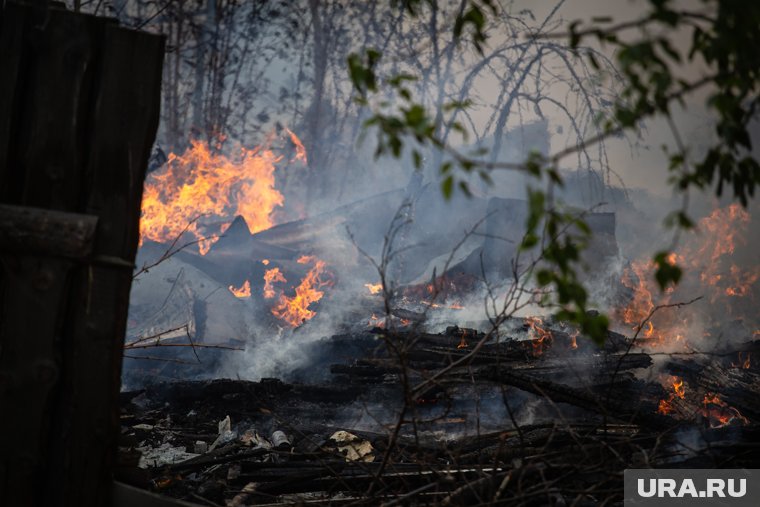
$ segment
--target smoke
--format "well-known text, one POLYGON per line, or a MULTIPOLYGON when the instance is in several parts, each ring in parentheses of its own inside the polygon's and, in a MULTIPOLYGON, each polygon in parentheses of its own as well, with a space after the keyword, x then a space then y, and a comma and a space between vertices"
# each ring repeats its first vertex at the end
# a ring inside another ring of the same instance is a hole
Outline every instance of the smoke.
MULTIPOLYGON (((227 115, 229 139, 218 148, 226 156, 238 142, 249 151, 266 140, 259 130, 280 133, 277 156, 282 156, 268 182, 283 199, 266 218, 274 225, 252 235, 240 220, 230 226, 204 257, 188 251, 142 276, 132 295, 131 319, 159 331, 147 309, 172 308, 166 325, 182 317, 193 320, 195 337, 222 343, 233 338, 245 350, 226 352, 204 370, 215 375, 255 380, 266 377, 327 379, 331 356, 325 350, 333 334, 366 332, 372 315, 384 319, 383 297, 371 295, 365 285, 381 282, 376 264, 382 264, 393 307, 426 314, 425 331, 442 332, 449 324, 486 330, 495 311, 488 306, 493 296, 506 293, 511 283, 511 265, 525 225, 524 196, 530 177, 515 171, 493 171, 489 185, 476 174, 457 173, 468 183, 472 198, 457 191, 449 201, 442 196, 440 164, 448 160, 443 152, 424 150, 422 169, 415 170, 408 143, 399 158, 375 156, 377 130, 366 131, 364 143, 359 142, 368 111, 355 107, 343 67, 347 53, 371 46, 373 36, 385 41, 382 22, 369 34, 340 33, 341 41, 329 41, 331 64, 325 81, 333 94, 316 97, 302 68, 294 71, 294 55, 281 48, 260 75, 260 82, 243 77, 226 88, 235 97, 248 86, 260 93, 262 103, 279 101, 277 110, 252 105, 256 95, 229 101, 240 109, 227 115), (275 286, 290 297, 307 272, 296 260, 305 254, 323 260, 333 283, 310 308, 316 316, 294 329, 271 314, 272 302, 261 294, 265 270, 278 267, 288 281, 275 286), (456 287, 432 302, 422 297, 404 297, 404 287, 422 288, 446 274, 456 287), (296 160, 298 144, 289 145, 283 124, 304 140, 308 165, 296 160), (226 287, 238 287, 248 281, 253 294, 246 300, 234 298, 226 287), (169 282, 180 272, 187 282, 169 282), (232 332, 220 324, 234 323, 232 332)), ((620 321, 615 313, 629 304, 632 295, 622 282, 633 261, 647 260, 654 251, 672 248, 674 235, 660 224, 681 202, 667 186, 667 159, 661 145, 673 148, 673 136, 664 121, 648 121, 641 136, 615 139, 561 162, 566 186, 555 191, 557 201, 579 212, 590 209, 600 214, 595 236, 605 240, 590 245, 583 274, 593 307, 614 315, 617 330, 632 336, 635 323, 620 321)), ((546 96, 564 107, 553 109, 523 98, 506 102, 513 84, 509 75, 473 74, 469 82, 461 77, 477 70, 481 56, 467 53, 452 61, 449 77, 423 79, 414 85, 415 95, 436 113, 444 110, 437 96, 477 96, 473 109, 458 117, 473 134, 468 142, 456 135, 448 139, 464 154, 485 150, 484 159, 521 163, 534 150, 546 155, 576 144, 580 136, 595 132, 594 118, 615 99, 615 83, 600 83, 589 74, 576 84, 556 83, 541 89, 546 96), (591 93, 593 112, 577 105, 579 85, 591 93)), ((739 341, 752 335, 756 283, 745 299, 731 298, 728 307, 708 297, 686 308, 662 310, 663 326, 676 326, 697 348, 715 346, 716 340, 739 341)), ((564 4, 556 14, 534 2, 515 2, 510 14, 533 26, 548 18, 560 30, 570 19, 605 15, 607 9, 620 21, 638 17, 636 2, 614 7, 584 1, 564 4)), ((409 56, 406 45, 419 35, 411 31, 390 40, 402 61, 381 63, 380 74, 398 68, 432 77, 437 64, 428 52, 409 56)), ((711 119, 705 116, 701 97, 694 97, 674 113, 678 125, 690 125, 683 133, 696 147, 711 140, 711 119)), ((668 295, 652 290, 654 304, 679 301, 703 294, 702 285, 690 282, 701 266, 686 264, 684 290, 668 295)), ((741 268, 755 268, 758 245, 750 225, 731 259, 741 268)), ((726 205, 705 194, 692 194, 688 212, 697 220, 726 205)), ((515 303, 515 316, 545 315, 551 311, 531 300, 531 284, 515 303)), ((502 38, 494 37, 488 49, 506 60, 519 57, 502 38)), ((542 86, 541 77, 526 69, 527 83, 519 98, 542 86)), ((307 33, 302 41, 303 61, 308 61, 317 49, 307 33)), ((165 118, 160 144, 177 147, 165 118)), ((698 243, 705 237, 686 234, 677 243, 698 243)), ((718 272, 724 281, 732 276, 730 262, 718 272)), ((337 25, 347 20, 337 13, 323 21, 337 25)), ((249 210, 256 199, 246 197, 238 208, 249 210)), ((281 42, 273 33, 265 32, 271 43, 281 42)), ((503 331, 505 337, 515 330, 509 324, 503 331)), ((143 256, 156 246, 144 245, 143 256)), ((534 419, 527 407, 525 421, 534 419)))

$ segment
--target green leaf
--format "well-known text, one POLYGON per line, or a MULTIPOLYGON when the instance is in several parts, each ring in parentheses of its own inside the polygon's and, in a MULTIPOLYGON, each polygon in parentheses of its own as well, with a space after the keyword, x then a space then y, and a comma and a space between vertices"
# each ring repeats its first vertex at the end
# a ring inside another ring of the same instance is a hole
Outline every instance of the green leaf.
POLYGON ((682 274, 681 268, 669 261, 670 252, 664 251, 660 251, 652 258, 656 266, 655 278, 661 290, 665 290, 666 287, 671 284, 675 285, 680 281, 682 274))
POLYGON ((451 198, 453 189, 453 176, 449 175, 443 180, 441 184, 441 188, 443 195, 447 200, 451 198))

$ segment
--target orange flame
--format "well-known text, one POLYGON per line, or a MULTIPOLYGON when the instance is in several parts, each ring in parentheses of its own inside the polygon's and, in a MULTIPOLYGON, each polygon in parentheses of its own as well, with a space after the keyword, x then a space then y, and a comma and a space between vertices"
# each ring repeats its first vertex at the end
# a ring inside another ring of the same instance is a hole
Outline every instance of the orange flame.
POLYGON ((381 292, 382 290, 382 284, 377 284, 365 283, 364 286, 367 287, 371 294, 377 294, 381 292))
POLYGON ((283 130, 285 130, 289 136, 291 141, 294 145, 296 150, 296 155, 294 159, 299 161, 304 164, 308 164, 307 155, 306 149, 300 140, 293 132, 286 128, 283 130))
POLYGON ((682 378, 675 376, 669 376, 667 380, 664 383, 664 387, 672 390, 667 399, 660 399, 658 406, 657 413, 664 415, 667 415, 675 411, 675 409, 672 404, 676 397, 683 400, 685 396, 685 384, 682 378))
POLYGON ((532 339, 531 343, 533 350, 533 356, 537 357, 541 355, 550 347, 553 342, 553 336, 550 330, 543 328, 543 322, 541 318, 537 317, 527 317, 526 319, 532 339))
POLYGON ((463 330, 461 338, 459 344, 457 345, 457 349, 463 349, 468 347, 469 346, 466 340, 467 334, 468 334, 467 330, 463 330))
POLYGON ((283 205, 284 197, 275 187, 275 165, 281 158, 268 149, 255 148, 251 150, 243 148, 232 158, 215 152, 206 144, 200 141, 192 141, 189 149, 182 155, 170 154, 164 167, 148 176, 145 183, 142 205, 141 228, 141 242, 146 239, 162 242, 172 242, 185 230, 199 241, 200 254, 205 254, 228 224, 214 228, 210 221, 228 221, 236 215, 242 215, 252 233, 267 229, 273 225, 272 214, 275 208, 283 205), (205 228, 200 225, 198 217, 204 217, 205 228))
POLYGON ((667 415, 673 412, 674 412, 674 408, 672 406, 671 402, 663 399, 662 398, 659 402, 657 412, 658 413, 662 415, 667 415))
POLYGON ((738 355, 738 363, 731 363, 731 368, 750 369, 751 367, 751 353, 747 351, 746 357, 743 356, 743 352, 739 350, 738 355))
POLYGON ((736 408, 729 406, 726 402, 722 401, 718 395, 711 393, 707 393, 704 397, 701 410, 702 415, 708 422, 711 428, 718 428, 726 426, 735 421, 743 425, 749 424, 749 420, 740 413, 736 408))
POLYGON ((284 293, 280 294, 279 300, 271 310, 271 313, 291 326, 296 327, 315 316, 316 312, 309 309, 310 305, 321 300, 324 294, 321 289, 332 285, 332 280, 326 271, 326 263, 312 256, 301 256, 297 262, 301 264, 313 263, 312 267, 295 290, 295 296, 291 297, 285 295, 284 293))
POLYGON ((380 318, 378 317, 373 313, 368 322, 368 326, 371 327, 385 328, 385 319, 380 318))
POLYGON ((274 267, 265 271, 264 278, 265 284, 263 290, 263 295, 265 299, 270 299, 274 298, 276 294, 272 284, 275 282, 279 282, 286 283, 287 281, 282 273, 278 267, 274 267))
POLYGON ((250 281, 246 280, 243 285, 239 288, 235 288, 234 286, 230 285, 228 288, 233 295, 238 298, 246 298, 251 296, 251 290, 250 281))
MULTIPOLYGON (((700 220, 697 227, 699 234, 687 239, 678 251, 668 254, 667 262, 681 266, 685 270, 683 279, 677 288, 669 287, 661 295, 653 276, 655 267, 651 261, 633 261, 623 274, 621 282, 631 290, 631 299, 625 307, 616 311, 619 320, 637 330, 639 325, 650 315, 656 304, 666 304, 676 299, 679 289, 682 295, 677 299, 685 299, 687 293, 703 293, 712 305, 723 305, 720 310, 731 316, 735 309, 728 297, 734 298, 752 295, 760 279, 760 266, 753 269, 742 269, 732 262, 732 256, 739 246, 747 243, 745 238, 750 216, 739 204, 733 204, 723 208, 717 208, 709 215, 700 220)), ((660 312, 644 325, 639 338, 647 345, 678 344, 683 347, 687 346, 685 338, 690 330, 688 317, 678 317, 678 312, 660 312)))

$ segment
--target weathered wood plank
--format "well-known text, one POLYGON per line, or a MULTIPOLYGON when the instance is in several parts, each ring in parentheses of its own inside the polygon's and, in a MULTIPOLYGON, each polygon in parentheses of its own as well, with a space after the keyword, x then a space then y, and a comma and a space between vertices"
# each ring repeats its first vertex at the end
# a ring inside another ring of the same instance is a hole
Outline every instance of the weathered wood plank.
POLYGON ((43 254, 80 259, 89 256, 93 249, 95 231, 98 219, 96 216, 0 204, 0 252, 43 254))
POLYGON ((101 45, 100 72, 93 86, 94 94, 88 122, 93 128, 87 142, 84 212, 100 217, 93 255, 123 259, 125 266, 91 266, 77 274, 72 300, 79 302, 70 313, 64 348, 60 406, 55 416, 67 422, 58 429, 52 453, 57 462, 48 478, 49 490, 63 496, 72 505, 102 505, 110 499, 110 472, 115 461, 116 442, 119 432, 119 396, 122 358, 134 258, 138 242, 142 185, 159 118, 160 86, 164 38, 108 24, 104 27, 101 45))
POLYGON ((79 211, 82 197, 81 178, 84 160, 82 150, 85 140, 84 133, 87 126, 82 117, 82 110, 87 107, 90 81, 95 64, 93 50, 98 46, 92 29, 96 19, 51 7, 44 23, 35 26, 28 36, 31 50, 28 56, 32 63, 23 77, 24 94, 18 121, 17 169, 25 175, 22 197, 23 204, 68 211, 79 211))
POLYGON ((25 38, 30 26, 32 17, 28 11, 13 3, 9 3, 2 11, 2 23, 0 23, 0 199, 4 202, 17 202, 21 195, 23 176, 17 167, 13 170, 13 161, 17 146, 14 138, 16 133, 24 89, 19 84, 19 75, 22 71, 28 49, 25 38))
POLYGON ((142 183, 158 121, 163 38, 120 28, 112 20, 77 14, 47 3, 36 7, 6 1, 0 23, 0 193, 1 203, 58 210, 79 215, 0 209, 0 245, 17 253, 3 253, 0 259, 0 417, 0 505, 109 505, 111 498, 111 471, 118 428, 120 367, 133 260, 137 246, 142 183), (30 257, 28 250, 47 254, 30 257), (77 257, 78 262, 54 258, 77 257))
POLYGON ((3 272, 0 293, 0 385, 0 489, 0 504, 11 506, 34 505, 34 500, 41 492, 38 486, 38 480, 47 465, 45 457, 50 426, 49 407, 54 401, 54 387, 60 373, 57 345, 67 304, 68 283, 73 262, 26 256, 6 255, 0 256, 3 272))

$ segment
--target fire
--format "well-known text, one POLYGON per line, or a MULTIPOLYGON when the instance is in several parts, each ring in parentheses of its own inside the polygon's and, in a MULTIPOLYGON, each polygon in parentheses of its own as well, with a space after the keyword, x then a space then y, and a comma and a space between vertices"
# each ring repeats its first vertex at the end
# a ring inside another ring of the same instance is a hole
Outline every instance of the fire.
POLYGON ((234 286, 230 285, 228 288, 233 295, 238 298, 246 298, 251 296, 251 290, 250 281, 246 280, 243 285, 239 288, 235 288, 234 286))
POLYGON ((718 395, 710 393, 706 393, 702 403, 701 414, 707 420, 711 428, 718 428, 726 426, 735 421, 743 425, 749 424, 749 420, 740 413, 736 408, 729 406, 726 402, 722 401, 718 395))
POLYGON ((378 317, 373 313, 369 320, 368 325, 369 327, 373 327, 384 328, 385 326, 385 320, 381 318, 378 317))
POLYGON ((739 350, 738 355, 738 363, 731 363, 731 368, 750 369, 751 367, 751 353, 749 352, 746 353, 746 357, 743 356, 743 352, 739 350))
POLYGON ((533 350, 533 356, 537 357, 541 355, 550 347, 553 342, 553 336, 550 330, 545 329, 543 326, 543 321, 538 317, 527 317, 526 319, 532 339, 531 343, 533 350))
MULTIPOLYGON (((717 208, 709 215, 700 220, 697 227, 699 234, 687 238, 678 250, 669 254, 667 262, 678 265, 684 269, 684 276, 677 288, 669 287, 661 294, 654 280, 655 265, 649 261, 633 261, 623 274, 621 281, 632 293, 626 306, 614 312, 620 321, 638 331, 641 324, 658 304, 665 304, 686 299, 695 294, 704 295, 706 300, 714 307, 716 316, 734 315, 742 309, 736 304, 742 297, 747 299, 747 311, 754 308, 750 302, 760 282, 760 267, 745 269, 739 267, 732 256, 739 251, 739 247, 747 244, 746 238, 750 216, 739 204, 733 204, 724 208, 717 208)), ((691 320, 687 317, 679 316, 679 312, 665 312, 658 313, 640 329, 641 342, 649 346, 663 345, 687 347, 685 337, 689 335, 691 320)))
POLYGON ((673 402, 676 398, 683 399, 685 398, 685 384, 682 378, 675 376, 669 376, 667 380, 664 383, 664 388, 673 390, 669 394, 667 399, 660 399, 657 412, 663 415, 667 415, 674 412, 673 402))
POLYGON ((286 283, 287 281, 282 273, 278 267, 274 267, 265 271, 264 278, 265 283, 263 290, 263 295, 265 299, 270 299, 274 298, 276 294, 272 284, 275 282, 279 282, 286 283))
POLYGON ((301 161, 304 165, 308 164, 306 149, 300 140, 293 132, 286 128, 285 130, 289 136, 291 141, 295 145, 296 153, 295 160, 301 161))
MULTIPOLYGON (((140 225, 141 233, 140 244, 146 239, 166 243, 174 242, 185 231, 198 242, 200 252, 203 256, 228 226, 232 218, 238 215, 243 217, 251 233, 267 229, 274 225, 273 212, 284 204, 284 197, 275 187, 275 166, 282 158, 267 147, 239 148, 231 155, 224 155, 201 140, 194 140, 183 154, 171 153, 165 165, 159 170, 149 174, 145 182, 140 225)), ((296 146, 296 159, 306 162, 306 153, 301 142, 291 131, 286 129, 291 140, 296 146)))
POLYGON ((295 290, 295 296, 291 297, 281 293, 278 301, 272 309, 271 313, 291 326, 296 327, 315 316, 316 312, 309 309, 310 305, 321 300, 324 294, 322 289, 332 285, 332 280, 326 270, 326 263, 313 256, 301 256, 297 262, 301 264, 312 264, 312 267, 295 290))
POLYGON ((463 349, 468 347, 469 346, 466 340, 468 334, 467 330, 463 330, 460 342, 457 346, 457 349, 463 349))
POLYGON ((673 388, 675 395, 681 399, 684 399, 685 393, 684 381, 678 377, 674 377, 672 382, 673 388))
POLYGON ((760 278, 760 269, 755 269, 754 272, 750 272, 744 271, 735 264, 730 267, 730 273, 732 284, 724 290, 724 294, 728 296, 745 297, 751 292, 752 288, 760 278))
POLYGON ((377 294, 381 292, 382 290, 382 284, 377 284, 365 283, 364 286, 367 287, 371 294, 377 294))
POLYGON ((667 415, 673 412, 674 410, 670 401, 665 400, 661 399, 658 406, 657 413, 661 414, 662 415, 667 415))

